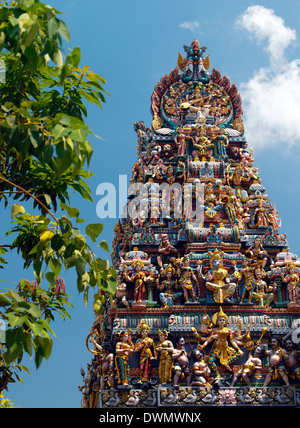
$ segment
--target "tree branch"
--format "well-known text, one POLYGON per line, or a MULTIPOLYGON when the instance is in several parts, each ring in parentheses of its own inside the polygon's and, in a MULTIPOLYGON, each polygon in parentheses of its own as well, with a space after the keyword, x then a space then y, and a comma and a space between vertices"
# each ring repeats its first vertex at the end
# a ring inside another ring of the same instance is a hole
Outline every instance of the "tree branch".
POLYGON ((42 202, 29 192, 16 184, 11 182, 0 175, 0 180, 1 180, 11 185, 12 186, 17 188, 32 198, 41 206, 47 211, 50 216, 54 219, 57 224, 58 222, 58 220, 49 210, 42 202))

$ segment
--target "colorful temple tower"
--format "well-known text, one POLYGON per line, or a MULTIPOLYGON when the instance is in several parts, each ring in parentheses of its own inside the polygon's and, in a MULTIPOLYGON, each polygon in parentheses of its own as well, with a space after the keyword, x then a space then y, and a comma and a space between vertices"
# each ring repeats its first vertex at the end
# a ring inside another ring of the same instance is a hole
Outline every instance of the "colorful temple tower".
POLYGON ((184 46, 185 55, 179 54, 177 66, 157 83, 151 98, 152 124, 151 129, 140 122, 133 124, 137 134, 137 160, 133 167, 125 215, 116 223, 112 260, 118 276, 118 288, 112 301, 108 299, 105 314, 97 315, 85 345, 94 354, 83 388, 83 407, 124 408, 143 408, 207 406, 300 406, 299 320, 300 306, 300 259, 289 250, 286 236, 280 233, 280 221, 274 204, 269 199, 244 135, 243 112, 237 87, 213 67, 209 73, 210 64, 209 55, 203 57, 206 50, 195 39, 190 46, 184 46))

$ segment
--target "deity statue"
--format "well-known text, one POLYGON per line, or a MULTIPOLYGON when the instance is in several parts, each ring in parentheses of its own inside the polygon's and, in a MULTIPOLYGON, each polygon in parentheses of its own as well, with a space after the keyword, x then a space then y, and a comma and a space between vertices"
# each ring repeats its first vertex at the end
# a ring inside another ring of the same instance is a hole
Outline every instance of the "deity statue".
POLYGON ((263 203, 262 199, 259 199, 258 206, 255 210, 254 213, 254 218, 256 221, 256 225, 258 228, 261 227, 268 227, 269 222, 268 221, 268 211, 267 209, 263 207, 263 203))
POLYGON ((236 198, 234 206, 235 206, 236 219, 238 220, 238 225, 240 229, 245 229, 245 225, 246 225, 249 223, 250 219, 249 208, 246 203, 243 205, 240 199, 241 198, 236 198))
POLYGON ((131 183, 142 182, 143 182, 145 174, 146 169, 147 169, 142 158, 139 158, 132 168, 132 176, 130 180, 131 183))
POLYGON ((91 336, 90 340, 100 352, 99 352, 101 363, 101 389, 107 389, 114 388, 114 356, 111 345, 108 343, 104 343, 103 346, 99 345, 95 339, 91 336))
POLYGON ((214 135, 213 133, 212 140, 212 141, 215 147, 216 154, 220 157, 224 159, 225 158, 226 159, 227 158, 226 147, 228 144, 228 138, 225 134, 225 130, 220 128, 219 129, 217 135, 214 135))
POLYGON ((243 187, 243 183, 249 180, 249 178, 247 174, 245 176, 244 170, 241 164, 239 164, 234 168, 233 172, 229 174, 228 180, 230 184, 234 189, 236 197, 240 199, 242 203, 244 203, 248 200, 248 196, 247 192, 243 187))
POLYGON ((281 348, 281 340, 279 336, 273 336, 271 339, 271 349, 266 352, 266 356, 269 356, 269 362, 270 366, 264 382, 264 387, 268 386, 272 379, 276 380, 280 377, 286 386, 289 386, 289 380, 286 371, 285 366, 285 362, 288 358, 288 354, 285 350, 281 348))
POLYGON ((179 277, 179 283, 183 291, 184 298, 187 303, 189 300, 190 296, 195 303, 196 299, 195 293, 193 288, 193 284, 192 279, 197 285, 198 281, 197 278, 193 271, 193 270, 190 266, 190 259, 189 255, 185 255, 180 261, 180 264, 179 264, 177 269, 179 277))
POLYGON ((146 211, 142 209, 141 209, 137 211, 136 212, 132 218, 132 224, 133 228, 139 228, 143 227, 146 223, 146 211))
POLYGON ((161 276, 166 278, 158 285, 159 290, 161 291, 159 295, 160 300, 164 308, 168 308, 174 305, 174 301, 179 300, 183 297, 183 292, 177 291, 180 287, 180 285, 175 277, 175 268, 170 264, 162 271, 161 276))
POLYGON ((289 262, 286 266, 287 271, 287 275, 281 274, 282 281, 286 283, 287 283, 287 290, 290 302, 293 303, 300 304, 299 300, 300 286, 300 279, 299 275, 296 271, 296 267, 295 263, 291 262, 289 262))
POLYGON ((178 148, 178 156, 185 156, 186 152, 186 136, 183 132, 181 127, 178 127, 176 131, 176 133, 175 142, 178 148))
POLYGON ((281 227, 281 221, 278 217, 278 212, 274 206, 273 206, 268 214, 268 220, 274 230, 276 230, 281 227))
POLYGON ((157 261, 160 268, 162 269, 164 264, 166 264, 173 260, 171 259, 172 255, 178 253, 178 250, 173 246, 172 246, 170 242, 167 234, 163 234, 161 238, 161 242, 159 248, 158 247, 159 256, 157 257, 157 261))
POLYGON ((135 260, 132 264, 135 270, 134 272, 130 274, 126 274, 126 279, 131 282, 134 282, 135 286, 134 296, 134 300, 135 302, 139 302, 143 301, 143 297, 146 289, 146 282, 149 278, 149 276, 146 276, 146 273, 142 271, 144 264, 142 260, 135 260))
POLYGON ((127 300, 127 286, 125 282, 123 282, 123 279, 121 275, 117 275, 117 280, 118 284, 116 288, 115 296, 113 301, 113 305, 115 309, 118 309, 120 304, 122 303, 125 307, 129 308, 131 306, 130 305, 127 300))
POLYGON ((276 288, 270 285, 269 285, 262 279, 263 273, 260 269, 256 269, 255 272, 256 281, 255 290, 253 293, 253 299, 258 302, 258 305, 267 308, 272 302, 274 298, 274 294, 272 291, 276 288))
POLYGON ((93 380, 95 377, 95 371, 91 364, 87 364, 87 375, 85 378, 85 372, 82 367, 80 371, 83 378, 84 385, 82 386, 78 386, 78 390, 83 393, 83 399, 82 406, 80 407, 88 408, 92 408, 93 406, 95 392, 94 394, 93 389, 93 380))
POLYGON ((179 381, 183 375, 185 378, 187 387, 191 384, 192 374, 189 367, 189 353, 185 349, 185 340, 183 336, 177 338, 176 343, 176 347, 173 352, 172 357, 174 361, 174 387, 177 388, 179 387, 179 381))
POLYGON ((151 208, 150 213, 150 223, 152 226, 155 225, 159 226, 160 225, 159 221, 160 215, 160 211, 159 202, 158 198, 152 196, 150 199, 151 208))
POLYGON ((223 261, 222 257, 223 252, 219 253, 220 252, 216 249, 213 254, 211 252, 210 263, 211 268, 208 272, 206 276, 202 275, 202 278, 206 280, 205 286, 208 290, 213 292, 213 298, 216 303, 232 303, 230 298, 234 293, 236 288, 236 284, 230 281, 229 273, 223 266, 223 261))
POLYGON ((215 194, 212 182, 208 182, 205 187, 204 190, 204 211, 205 215, 211 219, 215 218, 222 208, 223 207, 219 200, 219 197, 215 194))
POLYGON ((164 177, 164 181, 171 185, 175 182, 175 174, 174 167, 172 165, 168 165, 166 168, 166 173, 164 177))
POLYGON ((237 201, 237 199, 234 193, 234 189, 228 186, 225 190, 225 194, 222 195, 221 200, 221 201, 224 205, 225 212, 230 223, 233 224, 237 218, 235 206, 237 201))
POLYGON ((245 251, 245 255, 250 257, 251 262, 251 266, 258 267, 260 267, 260 269, 264 269, 265 265, 266 266, 268 254, 267 253, 264 249, 261 242, 261 238, 257 235, 254 241, 254 246, 252 246, 248 249, 245 251))
POLYGON ((155 346, 156 352, 160 354, 159 367, 159 376, 160 384, 163 385, 169 384, 171 381, 172 372, 174 360, 173 360, 172 356, 174 349, 173 343, 168 339, 169 332, 166 330, 158 330, 159 339, 159 343, 155 346))
POLYGON ((242 304, 247 293, 248 295, 248 304, 252 303, 253 290, 254 290, 256 284, 256 280, 254 274, 254 268, 250 266, 250 261, 246 257, 243 261, 243 267, 239 273, 240 273, 238 280, 239 283, 243 277, 244 282, 243 287, 244 287, 244 291, 243 292, 239 303, 242 304))
POLYGON ((129 358, 134 352, 134 346, 132 342, 131 337, 132 330, 122 331, 119 336, 120 341, 116 345, 116 351, 115 362, 117 373, 118 383, 122 385, 128 385, 129 367, 129 358))
POLYGON ((148 336, 150 331, 150 327, 142 320, 137 329, 137 333, 141 336, 136 342, 134 349, 135 352, 140 352, 140 364, 139 383, 148 382, 150 379, 152 364, 152 360, 156 359, 156 354, 154 346, 154 340, 148 336))
MULTIPOLYGON (((212 318, 212 322, 216 327, 212 329, 208 337, 202 345, 198 345, 198 350, 202 350, 213 341, 213 347, 210 353, 209 362, 210 366, 215 374, 217 379, 221 377, 217 366, 214 360, 219 359, 221 365, 229 371, 232 371, 230 365, 244 353, 238 346, 237 341, 240 335, 240 328, 237 333, 227 327, 228 322, 228 318, 220 306, 219 312, 215 313, 212 318)), ((209 331, 205 325, 203 327, 204 332, 209 331)), ((241 323, 241 319, 237 322, 241 323)))
POLYGON ((205 129, 200 127, 198 135, 194 136, 193 141, 193 146, 196 150, 195 149, 196 155, 196 159, 200 160, 201 161, 210 160, 212 156, 213 152, 212 149, 214 148, 214 144, 207 138, 205 129))

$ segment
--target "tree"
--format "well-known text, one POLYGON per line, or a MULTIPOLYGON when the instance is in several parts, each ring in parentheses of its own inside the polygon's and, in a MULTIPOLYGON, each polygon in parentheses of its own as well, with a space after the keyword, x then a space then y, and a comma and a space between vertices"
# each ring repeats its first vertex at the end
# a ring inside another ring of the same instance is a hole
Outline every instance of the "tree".
POLYGON ((116 287, 116 273, 108 261, 96 256, 93 247, 98 246, 109 252, 106 241, 98 242, 104 224, 97 223, 85 226, 83 233, 80 228, 84 222, 78 209, 71 206, 70 197, 72 191, 92 203, 91 192, 86 182, 92 175, 89 165, 93 150, 88 138, 93 132, 85 122, 87 115, 86 102, 95 104, 101 108, 107 94, 104 88, 105 80, 87 66, 80 68, 81 51, 79 47, 64 49, 63 43, 70 44, 70 34, 66 24, 60 18, 60 12, 38 0, 17 0, 9 3, 2 0, 0 12, 0 58, 5 64, 5 81, 0 84, 0 198, 2 217, 6 211, 9 201, 14 200, 11 213, 13 225, 6 235, 12 238, 11 244, 0 246, 0 268, 5 268, 7 252, 16 250, 24 261, 24 269, 32 268, 35 277, 30 280, 20 279, 18 287, 0 291, 0 318, 7 323, 5 343, 0 346, 0 392, 18 377, 17 371, 28 370, 21 363, 25 353, 34 357, 37 368, 44 358, 48 359, 51 353, 54 333, 50 325, 58 313, 63 318, 70 318, 68 297, 62 275, 62 269, 75 269, 77 277, 77 287, 87 303, 89 289, 94 289, 94 309, 98 314, 103 311, 106 295, 112 295, 116 287), (29 202, 31 212, 25 211, 24 201, 29 202))

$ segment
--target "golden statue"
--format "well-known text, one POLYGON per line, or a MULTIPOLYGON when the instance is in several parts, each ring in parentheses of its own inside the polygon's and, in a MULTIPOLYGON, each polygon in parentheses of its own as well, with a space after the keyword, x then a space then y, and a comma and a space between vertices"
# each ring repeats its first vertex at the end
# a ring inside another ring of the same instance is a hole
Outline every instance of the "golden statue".
MULTIPOLYGON (((244 353, 239 347, 237 342, 240 337, 241 339, 241 320, 239 320, 239 328, 237 332, 232 330, 227 327, 228 322, 228 318, 220 306, 219 312, 215 313, 212 318, 212 321, 215 326, 210 333, 203 345, 198 345, 198 350, 202 350, 213 341, 213 345, 208 357, 210 366, 217 378, 221 377, 215 361, 218 358, 220 362, 227 370, 232 371, 230 365, 244 353)), ((200 329, 206 331, 204 330, 210 331, 207 324, 200 329)))
POLYGON ((144 322, 146 321, 142 321, 137 328, 137 332, 140 336, 136 343, 134 348, 135 352, 140 351, 140 372, 139 376, 140 378, 139 383, 150 381, 150 377, 152 365, 152 359, 156 359, 156 355, 154 346, 152 338, 148 337, 150 331, 150 327, 144 322))
POLYGON ((160 384, 165 385, 171 382, 172 371, 174 363, 172 356, 174 349, 173 343, 168 339, 169 332, 166 330, 159 330, 158 332, 159 338, 159 342, 156 346, 156 352, 160 352, 159 372, 159 376, 160 384))
POLYGON ((196 298, 193 287, 193 284, 192 279, 197 285, 198 281, 195 274, 194 274, 193 270, 190 266, 190 260, 189 255, 185 255, 180 261, 181 262, 178 268, 179 280, 179 284, 181 285, 183 292, 185 301, 187 302, 189 301, 189 297, 190 295, 195 303, 196 299, 196 298))
POLYGON ((116 351, 115 361, 117 372, 118 383, 124 385, 128 385, 129 365, 129 356, 133 355, 134 350, 134 346, 131 340, 131 336, 132 330, 129 329, 128 331, 124 331, 120 333, 120 341, 116 343, 116 348, 115 353, 116 351))
POLYGON ((210 259, 210 265, 211 269, 208 271, 207 276, 203 278, 207 280, 205 285, 207 289, 213 292, 213 298, 216 303, 222 303, 226 302, 231 303, 230 298, 233 294, 236 287, 235 283, 230 282, 229 277, 228 271, 223 267, 223 260, 221 256, 223 252, 220 253, 216 248, 210 259))

